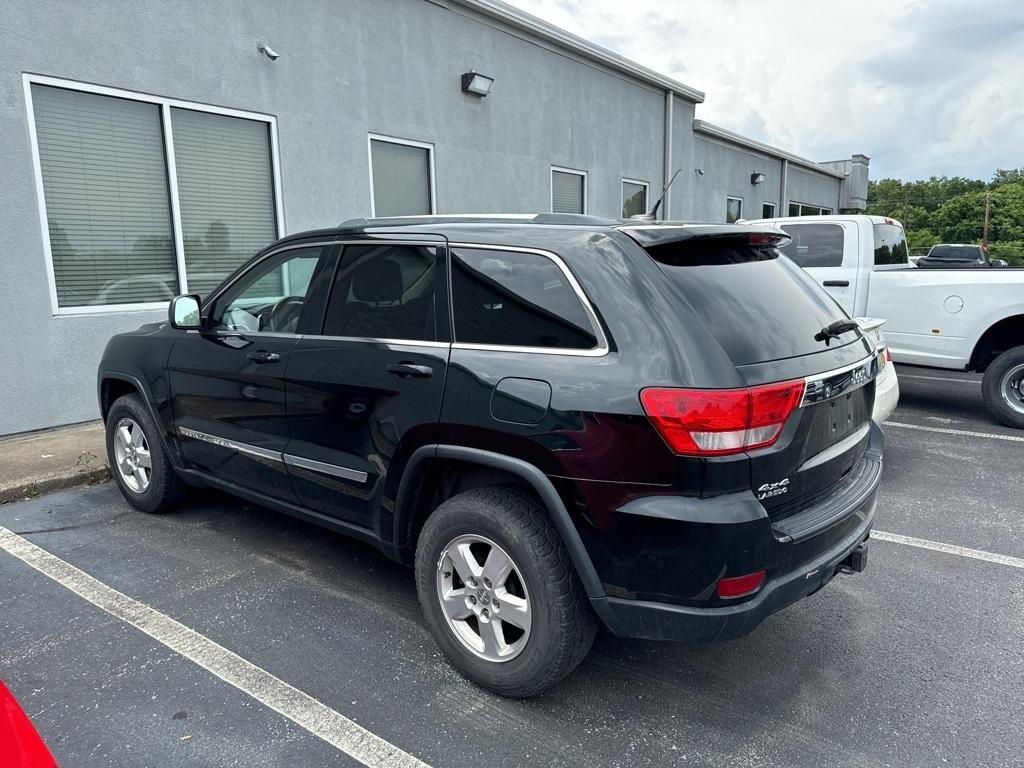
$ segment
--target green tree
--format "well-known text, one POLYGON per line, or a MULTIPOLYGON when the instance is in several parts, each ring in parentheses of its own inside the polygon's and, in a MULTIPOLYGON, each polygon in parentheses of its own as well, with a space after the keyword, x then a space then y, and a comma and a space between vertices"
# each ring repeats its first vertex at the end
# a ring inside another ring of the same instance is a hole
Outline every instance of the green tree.
POLYGON ((991 200, 989 234, 990 256, 1024 266, 1024 168, 996 170, 990 182, 960 177, 933 176, 926 180, 906 181, 890 178, 869 182, 867 213, 899 219, 905 226, 909 247, 918 253, 938 242, 961 243, 980 243, 983 237, 986 196, 991 200))

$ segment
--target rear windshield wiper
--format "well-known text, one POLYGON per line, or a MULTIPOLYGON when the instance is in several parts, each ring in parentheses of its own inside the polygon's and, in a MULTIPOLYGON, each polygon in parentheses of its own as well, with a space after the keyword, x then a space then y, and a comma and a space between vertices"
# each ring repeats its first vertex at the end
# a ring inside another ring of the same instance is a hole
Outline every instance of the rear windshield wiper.
POLYGON ((814 336, 814 341, 824 341, 828 347, 832 338, 837 338, 843 334, 856 329, 859 327, 858 323, 852 320, 847 319, 845 320, 838 320, 823 328, 814 336))

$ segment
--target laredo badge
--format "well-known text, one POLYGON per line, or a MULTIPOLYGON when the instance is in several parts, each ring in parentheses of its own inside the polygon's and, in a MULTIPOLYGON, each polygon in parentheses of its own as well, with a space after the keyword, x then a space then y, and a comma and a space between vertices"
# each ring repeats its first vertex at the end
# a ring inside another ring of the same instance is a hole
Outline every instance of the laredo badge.
POLYGON ((788 492, 789 479, 788 477, 773 483, 765 483, 758 488, 757 497, 760 500, 782 495, 788 492))

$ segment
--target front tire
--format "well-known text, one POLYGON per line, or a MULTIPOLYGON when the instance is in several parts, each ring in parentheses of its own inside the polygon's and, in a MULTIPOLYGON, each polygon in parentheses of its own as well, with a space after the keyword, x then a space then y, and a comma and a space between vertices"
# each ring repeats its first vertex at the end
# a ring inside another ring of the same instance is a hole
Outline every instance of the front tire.
POLYGON ((982 393, 987 408, 994 418, 1004 425, 1024 430, 1024 344, 1013 348, 999 355, 987 368, 982 383, 982 393))
POLYGON ((184 486, 174 470, 164 449, 157 427, 146 404, 137 393, 119 397, 110 408, 106 421, 106 445, 111 474, 126 500, 138 510, 149 513, 160 513, 170 511, 179 503, 184 493, 184 486))
POLYGON ((448 659, 468 678, 500 695, 516 698, 533 696, 551 687, 577 667, 590 649, 596 630, 596 621, 562 542, 535 498, 516 488, 475 488, 448 499, 429 517, 419 537, 416 554, 416 577, 419 600, 429 629, 448 659))

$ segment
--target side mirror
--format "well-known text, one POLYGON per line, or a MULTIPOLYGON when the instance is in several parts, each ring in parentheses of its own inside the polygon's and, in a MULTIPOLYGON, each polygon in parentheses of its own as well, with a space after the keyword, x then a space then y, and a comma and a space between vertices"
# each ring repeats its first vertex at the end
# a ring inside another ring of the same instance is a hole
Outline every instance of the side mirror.
POLYGON ((178 295, 171 300, 169 308, 169 324, 176 329, 189 330, 201 328, 200 296, 196 295, 178 295))

